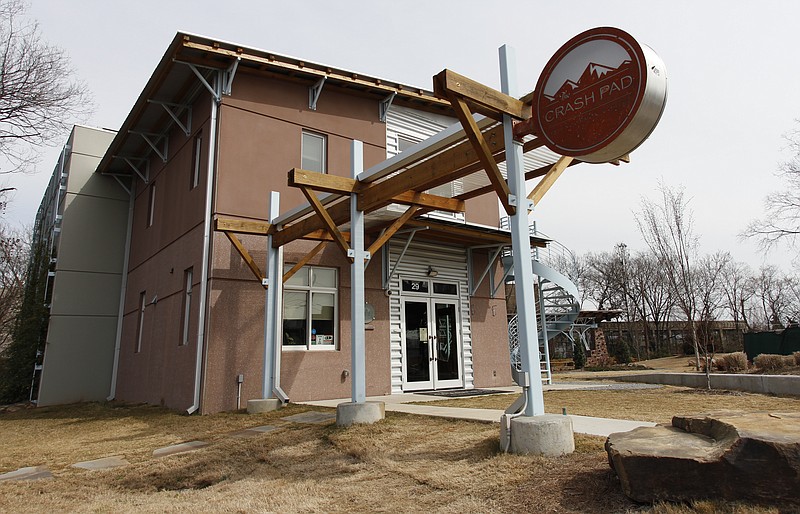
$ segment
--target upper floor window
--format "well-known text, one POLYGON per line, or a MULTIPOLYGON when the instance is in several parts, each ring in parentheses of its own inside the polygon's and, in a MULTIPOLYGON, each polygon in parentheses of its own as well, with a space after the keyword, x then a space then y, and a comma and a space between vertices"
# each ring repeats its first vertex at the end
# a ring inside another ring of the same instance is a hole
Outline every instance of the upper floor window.
POLYGON ((149 227, 153 225, 155 216, 156 186, 156 183, 152 181, 149 187, 148 205, 147 220, 146 227, 149 227))
POLYGON ((202 132, 198 132, 195 137, 193 142, 192 171, 191 176, 190 189, 193 189, 199 185, 201 172, 202 144, 202 132))
POLYGON ((311 132, 303 130, 302 135, 302 140, 301 149, 302 155, 301 164, 301 168, 305 170, 313 171, 322 173, 326 173, 327 139, 325 135, 311 132))

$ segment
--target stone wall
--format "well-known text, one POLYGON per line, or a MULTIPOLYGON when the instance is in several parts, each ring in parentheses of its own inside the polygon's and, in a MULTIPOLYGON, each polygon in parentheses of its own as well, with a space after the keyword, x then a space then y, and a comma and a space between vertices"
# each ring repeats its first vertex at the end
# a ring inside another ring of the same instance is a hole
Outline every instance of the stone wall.
POLYGON ((600 366, 608 364, 611 359, 608 353, 605 334, 602 328, 598 326, 597 328, 592 329, 594 342, 594 349, 587 355, 586 366, 600 366))

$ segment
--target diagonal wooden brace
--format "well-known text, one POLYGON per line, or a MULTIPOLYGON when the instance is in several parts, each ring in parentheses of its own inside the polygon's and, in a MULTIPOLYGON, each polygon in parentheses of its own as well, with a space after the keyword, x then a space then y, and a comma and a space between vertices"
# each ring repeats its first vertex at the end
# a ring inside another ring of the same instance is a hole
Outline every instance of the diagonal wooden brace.
POLYGON ((562 156, 554 163, 550 169, 534 188, 528 196, 528 199, 533 201, 533 205, 537 205, 550 188, 560 176, 565 169, 573 163, 573 157, 566 156, 562 156))
POLYGON ((475 121, 465 101, 458 96, 452 93, 448 93, 448 96, 468 138, 474 147, 480 162, 483 167, 499 198, 507 214, 513 215, 516 209, 509 203, 510 191, 508 185, 502 175, 490 149, 475 121))
POLYGON ((262 272, 252 257, 235 234, 228 231, 223 231, 231 243, 241 256, 252 272, 265 289, 268 287, 264 285, 264 280, 266 277, 262 272))
POLYGON ((324 224, 324 228, 330 233, 334 241, 346 257, 350 248, 343 235, 325 207, 316 196, 309 188, 300 186, 300 188, 306 198, 324 224))

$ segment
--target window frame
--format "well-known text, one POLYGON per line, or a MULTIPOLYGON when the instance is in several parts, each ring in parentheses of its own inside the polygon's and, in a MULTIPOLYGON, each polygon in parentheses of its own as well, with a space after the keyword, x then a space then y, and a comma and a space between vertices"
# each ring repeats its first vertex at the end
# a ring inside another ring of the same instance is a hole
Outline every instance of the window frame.
MULTIPOLYGON (((339 318, 340 314, 339 303, 339 269, 334 267, 312 266, 303 266, 294 276, 304 273, 306 274, 306 285, 292 284, 288 282, 283 285, 283 297, 288 293, 306 293, 305 316, 306 327, 305 344, 287 345, 284 338, 287 332, 285 325, 286 320, 285 315, 286 302, 283 302, 281 321, 281 327, 282 333, 281 337, 282 349, 288 351, 336 351, 340 350, 339 337, 339 318), (315 294, 329 294, 333 296, 333 311, 332 318, 333 340, 331 344, 317 344, 312 342, 313 329, 313 298, 315 294), (334 286, 320 286, 314 285, 314 270, 328 270, 334 272, 334 286)), ((292 264, 286 264, 286 270, 291 268, 292 264)))
POLYGON ((141 291, 139 295, 139 301, 137 307, 137 325, 136 338, 134 350, 134 353, 141 353, 142 349, 142 345, 144 328, 144 319, 147 302, 146 297, 146 291, 141 291))
POLYGON ((311 171, 327 174, 328 143, 328 139, 326 134, 325 134, 304 129, 301 132, 301 168, 311 171), (321 170, 314 169, 305 165, 306 159, 306 137, 315 138, 321 141, 322 144, 321 149, 321 155, 320 162, 321 170))
POLYGON ((203 134, 202 130, 196 133, 193 139, 192 158, 192 167, 190 179, 190 185, 189 189, 192 190, 198 186, 200 182, 202 158, 202 152, 203 134))
POLYGON ((189 343, 189 338, 191 315, 193 284, 193 267, 188 267, 184 272, 184 286, 183 301, 181 321, 181 337, 179 346, 187 346, 189 343))
POLYGON ((156 188, 156 182, 154 181, 150 183, 148 190, 148 207, 146 223, 146 228, 153 226, 155 217, 156 188))

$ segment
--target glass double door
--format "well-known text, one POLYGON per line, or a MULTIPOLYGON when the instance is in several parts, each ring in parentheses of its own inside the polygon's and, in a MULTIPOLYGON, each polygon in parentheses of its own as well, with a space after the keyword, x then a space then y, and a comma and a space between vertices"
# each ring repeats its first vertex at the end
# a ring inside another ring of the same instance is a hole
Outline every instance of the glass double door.
POLYGON ((403 351, 404 391, 462 387, 463 383, 460 344, 460 325, 458 321, 457 301, 433 298, 406 298, 402 300, 404 353, 403 351))

